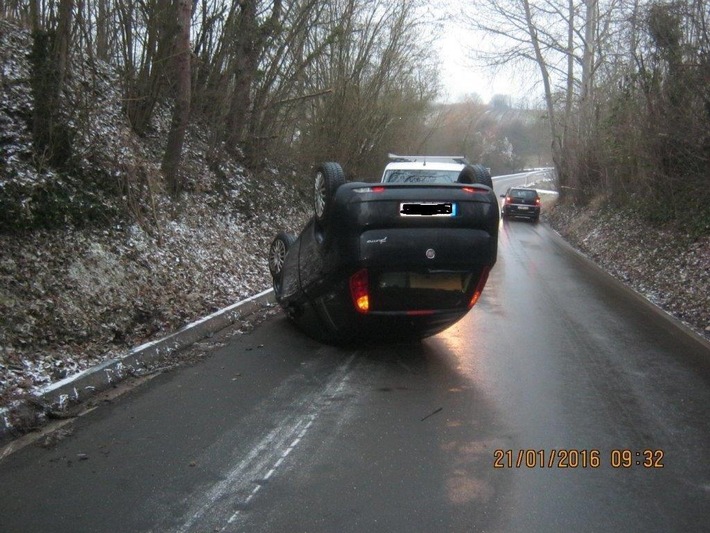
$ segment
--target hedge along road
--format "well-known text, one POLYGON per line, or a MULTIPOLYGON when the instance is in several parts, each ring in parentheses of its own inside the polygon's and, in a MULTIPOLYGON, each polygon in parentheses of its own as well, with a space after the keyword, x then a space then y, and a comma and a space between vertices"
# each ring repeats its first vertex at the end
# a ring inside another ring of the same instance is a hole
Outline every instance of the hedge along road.
POLYGON ((571 250, 544 224, 505 220, 501 227, 499 259, 480 302, 463 320, 444 333, 419 343, 341 348, 322 345, 300 334, 279 314, 246 335, 234 336, 203 361, 159 376, 63 427, 65 437, 48 447, 29 445, 0 462, 0 530, 17 532, 136 531, 504 531, 706 530, 710 489, 708 406, 710 402, 709 347, 571 250))

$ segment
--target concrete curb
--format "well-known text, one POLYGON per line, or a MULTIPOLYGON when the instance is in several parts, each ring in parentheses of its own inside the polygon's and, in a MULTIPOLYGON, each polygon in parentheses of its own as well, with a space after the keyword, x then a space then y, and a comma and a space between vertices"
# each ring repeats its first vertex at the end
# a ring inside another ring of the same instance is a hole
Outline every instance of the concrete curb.
MULTIPOLYGON (((140 345, 118 358, 108 360, 98 365, 43 388, 35 396, 40 403, 50 409, 60 411, 71 405, 84 401, 96 393, 109 389, 126 378, 145 368, 149 363, 186 347, 248 316, 268 304, 275 302, 273 290, 269 289, 216 312, 190 324, 178 331, 163 338, 140 345)), ((12 439, 14 432, 12 409, 2 408, 0 412, 0 443, 12 439)))

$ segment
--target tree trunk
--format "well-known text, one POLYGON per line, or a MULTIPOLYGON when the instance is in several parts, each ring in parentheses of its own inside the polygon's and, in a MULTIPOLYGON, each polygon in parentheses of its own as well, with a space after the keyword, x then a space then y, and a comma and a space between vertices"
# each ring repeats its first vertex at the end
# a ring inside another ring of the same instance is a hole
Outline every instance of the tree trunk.
POLYGON ((109 25, 107 0, 97 0, 98 12, 96 23, 96 57, 101 60, 105 61, 109 61, 109 35, 110 27, 109 25))
POLYGON ((560 153, 555 155, 553 149, 553 157, 557 158, 558 175, 572 196, 576 196, 578 186, 577 171, 577 146, 574 142, 577 134, 572 114, 575 92, 575 76, 574 72, 575 56, 575 0, 568 0, 568 19, 567 24, 568 36, 566 52, 567 60, 565 107, 562 128, 562 137, 560 145, 560 153))
POLYGON ((32 1, 33 21, 33 47, 30 59, 32 66, 32 89, 35 102, 33 113, 33 139, 39 163, 46 160, 58 166, 65 164, 71 156, 71 144, 68 130, 63 124, 59 113, 61 97, 69 62, 69 49, 71 35, 73 0, 60 0, 57 26, 55 30, 42 29, 36 10, 38 6, 32 1))
POLYGON ((33 33, 37 32, 41 29, 40 18, 40 13, 39 0, 29 0, 29 6, 30 18, 31 30, 33 33))
POLYGON ((172 122, 162 163, 162 168, 170 191, 176 196, 182 188, 182 183, 179 177, 179 165, 181 157, 185 134, 189 122, 191 93, 191 72, 190 27, 192 4, 192 0, 179 0, 177 4, 178 31, 175 46, 174 56, 175 60, 176 92, 172 122))
POLYGON ((561 180, 564 176, 565 172, 563 161, 562 144, 558 130, 550 77, 546 62, 543 56, 537 32, 532 16, 529 0, 523 0, 523 4, 527 29, 534 49, 535 59, 540 71, 543 82, 546 106, 549 122, 550 131, 552 140, 552 155, 561 180))
MULTIPOLYGON (((233 147, 242 143, 245 139, 245 133, 250 129, 249 125, 250 115, 252 111, 252 92, 258 69, 260 56, 263 52, 267 40, 277 28, 281 16, 282 0, 274 0, 271 9, 269 19, 260 25, 257 12, 258 4, 257 0, 244 0, 240 3, 242 10, 237 28, 238 34, 238 40, 235 52, 234 77, 234 88, 227 117, 227 132, 226 139, 228 146, 233 147)), ((253 155, 258 149, 258 142, 256 146, 246 146, 247 156, 253 155)))
POLYGON ((69 59, 69 50, 72 27, 72 20, 73 0, 61 0, 59 5, 56 38, 54 45, 54 57, 57 65, 58 85, 58 90, 61 91, 65 82, 69 59))
POLYGON ((251 89, 259 57, 258 40, 257 0, 246 0, 240 3, 241 7, 237 29, 238 34, 233 69, 234 88, 231 96, 229 110, 227 116, 227 131, 226 140, 230 149, 236 146, 242 141, 249 109, 251 105, 251 89))
POLYGON ((148 34, 143 53, 144 57, 139 73, 135 81, 129 84, 127 99, 127 115, 132 128, 137 134, 142 135, 145 131, 151 119, 156 104, 164 84, 169 55, 173 49, 173 40, 177 32, 176 27, 177 23, 170 0, 158 0, 149 6, 152 10, 148 23, 148 34))
POLYGON ((594 64, 597 26, 597 0, 585 0, 586 11, 585 30, 582 67, 582 87, 581 98, 582 128, 583 138, 587 137, 586 133, 590 129, 592 121, 594 64))

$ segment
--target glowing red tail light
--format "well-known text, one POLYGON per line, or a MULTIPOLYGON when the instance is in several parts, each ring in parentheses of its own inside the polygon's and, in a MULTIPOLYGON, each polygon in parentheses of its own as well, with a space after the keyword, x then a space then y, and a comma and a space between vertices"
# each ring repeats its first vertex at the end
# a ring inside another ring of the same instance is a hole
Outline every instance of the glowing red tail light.
POLYGON ((385 191, 385 187, 381 186, 376 186, 371 188, 372 192, 377 192, 377 193, 385 191))
POLYGON ((349 283, 352 300, 356 310, 360 313, 365 314, 369 313, 369 284, 368 273, 366 269, 361 269, 350 277, 350 281, 349 283))
POLYGON ((490 267, 486 266, 482 272, 480 278, 470 301, 468 305, 468 309, 471 309, 477 302, 480 297, 483 290, 486 284, 490 270, 490 267))
POLYGON ((541 204, 541 200, 538 196, 535 201, 535 205, 539 206, 541 204))

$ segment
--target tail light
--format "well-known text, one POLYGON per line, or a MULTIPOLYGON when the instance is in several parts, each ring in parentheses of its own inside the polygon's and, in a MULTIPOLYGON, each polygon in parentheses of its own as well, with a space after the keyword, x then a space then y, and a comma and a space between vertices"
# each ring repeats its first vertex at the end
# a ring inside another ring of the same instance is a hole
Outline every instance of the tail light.
POLYGON ((363 193, 380 193, 385 191, 387 187, 381 186, 374 186, 370 187, 361 187, 353 189, 353 192, 362 194, 363 193))
POLYGON ((471 309, 477 302, 486 284, 490 270, 490 266, 486 266, 483 270, 472 297, 468 305, 468 309, 471 309))
POLYGON ((506 204, 511 204, 512 202, 512 197, 508 196, 506 196, 505 201, 506 204))
POLYGON ((541 204, 541 200, 538 196, 535 200, 535 205, 538 206, 541 204))
POLYGON ((366 269, 361 269, 350 277, 350 281, 349 283, 352 300, 356 310, 362 314, 367 314, 369 311, 369 284, 368 273, 366 269))

